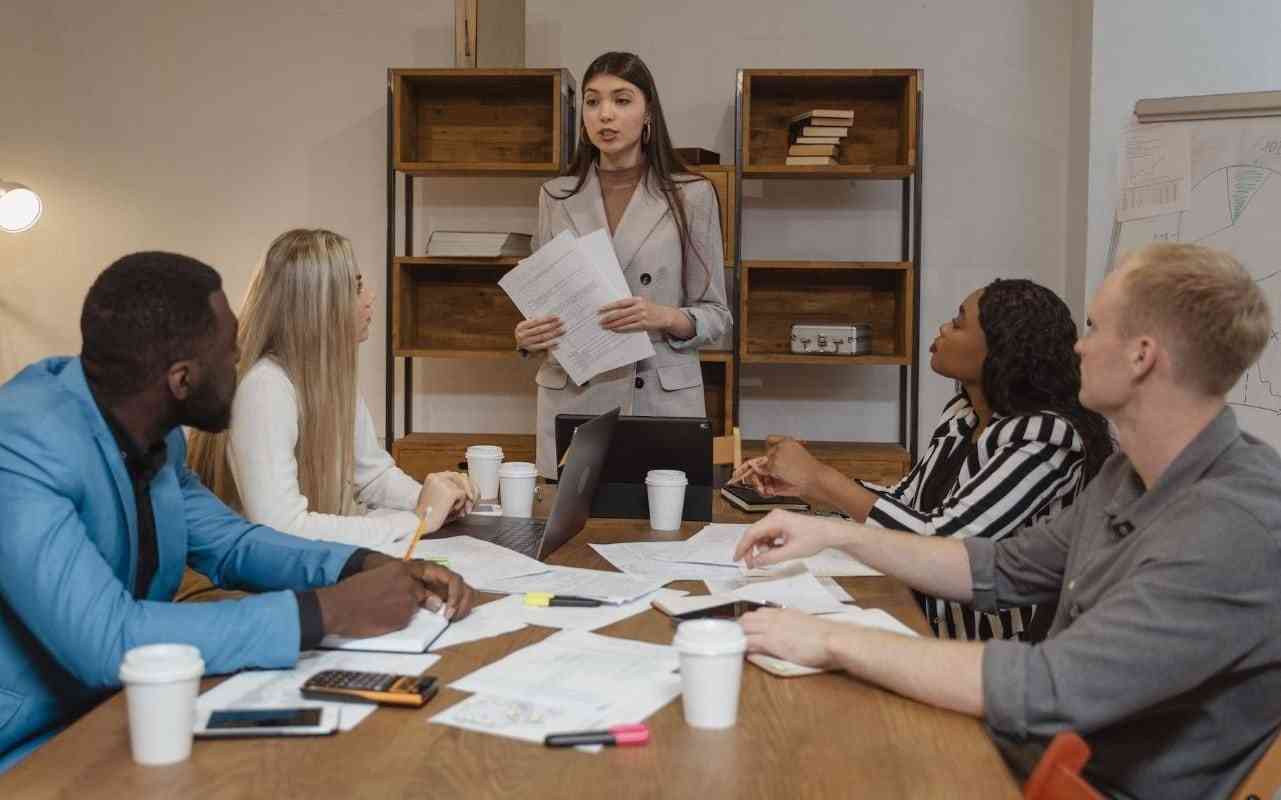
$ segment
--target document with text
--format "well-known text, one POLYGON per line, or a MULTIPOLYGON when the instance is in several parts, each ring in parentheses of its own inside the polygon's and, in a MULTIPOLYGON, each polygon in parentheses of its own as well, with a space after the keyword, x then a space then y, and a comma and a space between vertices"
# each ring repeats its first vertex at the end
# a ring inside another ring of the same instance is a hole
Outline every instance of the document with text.
POLYGON ((647 334, 642 331, 619 333, 606 330, 599 323, 599 309, 606 304, 629 297, 630 293, 605 228, 580 238, 565 230, 504 275, 498 284, 509 296, 525 318, 556 316, 562 320, 564 332, 553 351, 556 359, 576 385, 581 385, 600 373, 652 357, 655 352, 647 334))

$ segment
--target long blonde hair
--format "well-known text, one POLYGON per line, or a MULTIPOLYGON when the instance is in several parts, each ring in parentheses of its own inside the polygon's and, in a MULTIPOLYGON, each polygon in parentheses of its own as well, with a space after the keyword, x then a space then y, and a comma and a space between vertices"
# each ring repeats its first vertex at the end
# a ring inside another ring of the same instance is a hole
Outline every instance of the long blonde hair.
MULTIPOLYGON (((346 515, 356 511, 353 494, 357 332, 357 265, 349 239, 327 230, 292 229, 273 241, 251 282, 239 314, 238 344, 241 356, 238 371, 240 379, 262 358, 270 358, 286 372, 294 387, 298 404, 298 439, 295 452, 299 484, 311 512, 346 515)), ((233 508, 240 508, 240 497, 227 464, 227 433, 192 432, 188 463, 210 489, 233 508)))

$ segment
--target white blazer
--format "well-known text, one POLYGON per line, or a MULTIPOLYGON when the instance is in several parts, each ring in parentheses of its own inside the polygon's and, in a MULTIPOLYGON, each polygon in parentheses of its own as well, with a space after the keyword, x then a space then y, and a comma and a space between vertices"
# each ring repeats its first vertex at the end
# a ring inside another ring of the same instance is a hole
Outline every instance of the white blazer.
MULTIPOLYGON (((550 353, 538 371, 537 466, 544 478, 556 476, 554 419, 560 413, 597 414, 620 406, 623 414, 646 416, 706 416, 699 348, 720 338, 733 323, 726 299, 719 206, 712 183, 693 174, 676 176, 690 231, 684 274, 677 226, 651 170, 637 186, 611 239, 631 293, 662 305, 678 307, 689 316, 696 330, 692 339, 677 340, 656 332, 649 333, 656 356, 596 376, 581 387, 575 385, 550 353)), ((566 229, 581 237, 608 226, 599 180, 594 166, 579 192, 559 200, 576 184, 574 176, 563 176, 547 182, 539 193, 539 226, 534 246, 539 247, 566 229)))

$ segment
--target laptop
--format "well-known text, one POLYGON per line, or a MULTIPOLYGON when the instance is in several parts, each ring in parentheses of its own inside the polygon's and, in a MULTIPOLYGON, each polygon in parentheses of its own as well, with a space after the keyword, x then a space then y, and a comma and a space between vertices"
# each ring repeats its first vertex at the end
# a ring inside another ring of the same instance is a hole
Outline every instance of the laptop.
POLYGON ((467 535, 499 545, 542 561, 582 530, 590 514, 591 499, 596 490, 621 410, 616 408, 583 423, 567 456, 549 517, 546 521, 529 518, 469 515, 448 524, 432 534, 425 536, 423 540, 467 535))
MULTIPOLYGON (((682 517, 686 520, 712 521, 714 467, 712 463, 713 436, 710 420, 704 417, 621 416, 618 421, 609 455, 605 461, 599 486, 592 500, 590 511, 592 517, 645 519, 649 514, 645 476, 650 469, 674 469, 684 471, 688 481, 682 517)), ((591 418, 585 415, 559 414, 554 421, 558 460, 578 437, 574 430, 591 418)))

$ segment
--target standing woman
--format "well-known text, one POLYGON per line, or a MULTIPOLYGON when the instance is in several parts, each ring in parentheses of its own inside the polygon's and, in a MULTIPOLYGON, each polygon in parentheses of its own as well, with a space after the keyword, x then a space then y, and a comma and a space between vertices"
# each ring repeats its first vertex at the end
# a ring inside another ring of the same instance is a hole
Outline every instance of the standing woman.
POLYGON ((598 414, 618 406, 624 414, 650 416, 706 416, 698 348, 718 339, 732 325, 725 292, 719 206, 714 188, 705 178, 689 173, 673 149, 651 72, 636 54, 610 51, 594 60, 583 77, 583 108, 578 145, 567 175, 548 182, 540 190, 539 223, 535 246, 540 246, 567 229, 579 237, 607 227, 632 296, 599 309, 601 326, 616 332, 647 331, 656 353, 652 358, 599 374, 580 387, 573 383, 556 360, 554 347, 564 328, 557 316, 523 320, 515 329, 516 344, 523 354, 545 351, 546 357, 538 372, 537 462, 540 475, 556 477, 554 419, 560 413, 598 414))

